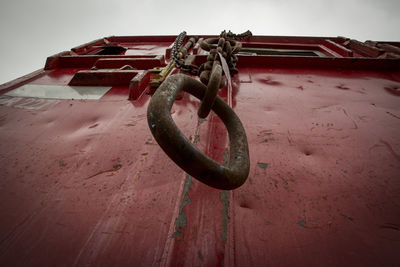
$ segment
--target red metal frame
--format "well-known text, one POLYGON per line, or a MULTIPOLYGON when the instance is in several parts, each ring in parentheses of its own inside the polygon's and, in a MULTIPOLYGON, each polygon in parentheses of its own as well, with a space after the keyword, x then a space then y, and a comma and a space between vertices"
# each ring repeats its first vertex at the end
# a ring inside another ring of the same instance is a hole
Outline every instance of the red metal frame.
MULTIPOLYGON (((274 56, 239 56, 238 73, 232 80, 233 108, 243 123, 249 143, 251 166, 248 181, 235 191, 222 191, 208 187, 187 175, 166 156, 152 137, 146 121, 147 106, 155 89, 148 87, 155 67, 165 67, 170 61, 170 51, 176 36, 115 36, 97 40, 49 57, 43 69, 0 86, 0 216, 0 266, 99 265, 103 266, 158 265, 295 266, 393 266, 399 264, 398 250, 400 239, 400 53, 396 42, 360 42, 342 37, 294 37, 254 36, 242 42, 244 46, 283 49, 317 50, 325 53, 326 57, 274 56), (6 94, 23 85, 43 85, 68 86, 73 85, 108 85, 112 88, 99 100, 48 99, 12 96, 6 94), (93 55, 101 46, 118 45, 132 50, 133 55, 93 55)), ((179 128, 200 150, 221 163, 226 162, 229 142, 224 124, 213 112, 205 121, 197 118, 199 102, 186 93, 172 107, 171 116, 179 128)), ((205 61, 206 54, 197 44, 188 58, 198 65, 205 61)), ((225 87, 218 94, 226 100, 227 92, 225 87)))

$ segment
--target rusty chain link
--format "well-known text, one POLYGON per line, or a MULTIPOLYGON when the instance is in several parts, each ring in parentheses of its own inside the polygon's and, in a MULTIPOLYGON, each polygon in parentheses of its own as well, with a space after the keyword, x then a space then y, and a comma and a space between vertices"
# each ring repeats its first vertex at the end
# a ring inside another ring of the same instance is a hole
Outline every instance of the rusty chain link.
POLYGON ((235 34, 230 31, 227 33, 225 30, 221 32, 220 36, 226 39, 239 40, 243 40, 248 38, 252 36, 252 35, 251 31, 247 30, 246 32, 239 34, 235 34))
POLYGON ((199 67, 192 64, 190 65, 185 64, 185 58, 190 47, 195 44, 197 38, 191 37, 182 48, 182 44, 186 36, 186 32, 184 31, 178 35, 171 50, 171 56, 174 61, 176 66, 183 72, 196 76, 200 75, 200 81, 208 87, 205 94, 198 111, 198 115, 201 119, 207 117, 218 93, 218 88, 223 88, 226 83, 226 79, 222 76, 234 76, 238 71, 236 67, 236 64, 238 60, 237 55, 243 45, 236 40, 242 40, 248 38, 253 35, 249 30, 241 34, 235 34, 230 31, 223 30, 218 38, 211 38, 200 41, 199 45, 204 50, 209 52, 206 62, 199 67), (223 67, 221 70, 221 63, 223 67))
POLYGON ((220 86, 222 78, 222 69, 220 65, 219 65, 217 61, 214 61, 214 65, 212 69, 209 81, 207 85, 207 89, 201 102, 200 106, 198 110, 198 116, 201 118, 206 118, 211 110, 213 104, 218 93, 218 90, 220 86))
MULTIPOLYGON (((206 62, 199 67, 192 64, 185 64, 185 59, 188 49, 197 42, 198 37, 191 37, 186 44, 182 48, 182 44, 186 36, 186 32, 184 31, 178 35, 171 50, 171 56, 175 63, 176 67, 180 69, 183 73, 187 73, 194 76, 200 76, 201 81, 205 84, 208 84, 209 79, 213 65, 214 60, 220 61, 217 55, 218 52, 221 53, 226 60, 228 64, 229 69, 232 76, 236 74, 238 71, 235 66, 238 60, 236 55, 240 50, 242 46, 238 40, 243 40, 253 36, 249 30, 241 34, 235 34, 230 31, 226 32, 224 29, 221 33, 219 38, 212 38, 201 41, 200 45, 202 49, 210 52, 206 62)), ((225 86, 225 79, 221 79, 220 89, 225 86)))
MULTIPOLYGON (((200 81, 208 87, 197 114, 201 118, 205 118, 209 113, 216 97, 218 93, 218 87, 221 88, 225 87, 226 80, 222 75, 230 79, 230 76, 234 76, 238 71, 236 68, 237 58, 237 54, 240 50, 242 46, 240 42, 233 39, 238 38, 246 38, 252 35, 248 30, 247 32, 239 35, 235 35, 231 32, 222 31, 219 38, 212 38, 201 41, 200 45, 203 50, 209 51, 209 54, 207 58, 207 62, 203 63, 200 67, 200 81), (222 64, 224 72, 221 69, 221 63, 222 64)), ((227 81, 230 87, 230 80, 227 81)), ((229 99, 227 103, 231 103, 229 99)))
POLYGON ((191 37, 186 44, 182 48, 182 44, 186 36, 186 32, 184 30, 183 32, 179 34, 175 41, 171 50, 171 56, 175 63, 176 67, 180 69, 182 72, 197 76, 199 72, 199 67, 192 64, 190 65, 185 64, 185 60, 184 60, 190 47, 196 43, 198 38, 196 37, 191 37))
POLYGON ((161 85, 152 97, 148 106, 147 115, 148 124, 155 139, 160 146, 169 157, 188 174, 211 187, 224 190, 232 190, 242 185, 246 180, 248 176, 250 168, 250 164, 248 144, 246 134, 242 124, 240 120, 232 109, 220 97, 216 97, 212 109, 225 125, 228 132, 230 147, 230 152, 229 167, 215 161, 203 153, 191 143, 179 129, 174 122, 170 112, 176 97, 182 89, 199 99, 203 99, 207 86, 195 79, 187 75, 181 74, 175 74, 167 78, 161 85))
MULTIPOLYGON (((250 31, 237 35, 229 31, 228 34, 225 30, 221 33, 219 38, 211 38, 201 41, 200 45, 202 49, 210 52, 207 58, 207 62, 200 66, 200 79, 204 84, 208 84, 209 78, 211 74, 211 70, 214 63, 212 62, 217 61, 221 65, 221 60, 218 56, 219 52, 225 59, 229 68, 230 75, 233 76, 239 71, 236 68, 236 64, 238 60, 237 55, 243 45, 237 41, 248 38, 252 35, 250 31)), ((225 79, 221 79, 220 89, 225 86, 225 79)))
POLYGON ((240 120, 230 106, 223 101, 218 95, 218 89, 225 86, 225 80, 222 75, 234 75, 238 72, 236 68, 237 58, 236 54, 240 51, 242 45, 239 41, 252 35, 250 31, 237 35, 230 32, 223 31, 218 38, 211 38, 200 42, 201 48, 210 52, 205 63, 199 66, 185 64, 188 50, 197 42, 197 38, 191 37, 182 48, 182 44, 186 36, 186 31, 179 34, 176 39, 171 50, 171 65, 175 64, 182 72, 201 77, 199 81, 187 75, 179 74, 169 76, 161 85, 150 100, 147 112, 148 124, 153 135, 160 146, 172 160, 186 172, 195 178, 212 187, 225 190, 235 189, 243 184, 247 179, 250 167, 249 152, 246 134, 240 120), (183 90, 202 100, 197 114, 201 118, 207 117, 211 109, 218 115, 227 128, 230 142, 230 154, 229 167, 224 166, 208 157, 197 149, 182 133, 171 118, 170 111, 177 95, 183 90))

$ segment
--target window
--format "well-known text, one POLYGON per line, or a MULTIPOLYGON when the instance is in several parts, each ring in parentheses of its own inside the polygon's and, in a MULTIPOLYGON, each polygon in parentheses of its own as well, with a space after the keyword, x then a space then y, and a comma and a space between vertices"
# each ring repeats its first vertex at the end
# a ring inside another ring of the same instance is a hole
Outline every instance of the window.
POLYGON ((261 48, 256 48, 244 47, 240 50, 239 55, 255 55, 253 56, 260 55, 282 56, 292 56, 313 57, 324 57, 325 55, 321 52, 314 50, 307 50, 287 49, 283 49, 261 48))

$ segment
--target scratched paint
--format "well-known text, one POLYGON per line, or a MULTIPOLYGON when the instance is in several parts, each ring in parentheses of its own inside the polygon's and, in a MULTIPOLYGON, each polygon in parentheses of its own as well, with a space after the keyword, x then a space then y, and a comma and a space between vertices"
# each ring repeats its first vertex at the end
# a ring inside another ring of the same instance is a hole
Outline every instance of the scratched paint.
MULTIPOLYGON (((228 226, 230 218, 229 217, 230 194, 229 191, 225 190, 220 193, 220 199, 222 203, 223 209, 221 213, 222 213, 222 221, 223 231, 221 235, 221 239, 225 244, 227 242, 228 226)), ((228 167, 229 161, 229 151, 227 147, 224 152, 224 165, 228 167)))
POLYGON ((303 228, 306 228, 306 222, 302 220, 298 222, 298 225, 303 228))
POLYGON ((54 100, 37 98, 15 97, 1 96, 0 99, 0 106, 4 106, 23 109, 30 110, 40 110, 58 102, 60 102, 58 100, 54 100))
MULTIPOLYGON (((190 188, 193 184, 191 176, 187 174, 185 180, 184 186, 182 194, 181 203, 179 207, 179 212, 177 217, 174 223, 175 227, 175 231, 172 235, 172 238, 182 237, 185 229, 187 225, 187 221, 186 214, 184 211, 184 207, 191 202, 189 195, 190 188)), ((197 133, 194 138, 193 143, 194 144, 198 143, 200 141, 200 137, 197 133)), ((201 119, 199 119, 198 126, 199 127, 201 123, 201 119)), ((180 241, 178 238, 178 242, 180 241)))
POLYGON ((261 162, 257 162, 257 166, 263 169, 265 169, 269 166, 267 165, 269 164, 261 162))
POLYGON ((187 175, 185 181, 184 188, 182 194, 181 203, 179 207, 179 213, 174 223, 175 227, 175 231, 172 235, 173 238, 182 237, 184 232, 184 230, 187 226, 187 221, 186 214, 183 210, 185 206, 191 202, 189 195, 190 188, 193 184, 191 175, 187 175))
POLYGON ((225 190, 220 193, 220 199, 223 205, 222 215, 223 225, 223 232, 221 235, 221 237, 222 241, 226 243, 227 239, 228 226, 230 218, 229 217, 229 211, 230 199, 230 195, 229 191, 225 190))
POLYGON ((95 86, 69 86, 49 85, 45 85, 27 84, 29 85, 24 85, 6 93, 5 95, 19 97, 25 97, 47 99, 45 98, 62 99, 100 99, 105 93, 111 89, 111 87, 95 86))

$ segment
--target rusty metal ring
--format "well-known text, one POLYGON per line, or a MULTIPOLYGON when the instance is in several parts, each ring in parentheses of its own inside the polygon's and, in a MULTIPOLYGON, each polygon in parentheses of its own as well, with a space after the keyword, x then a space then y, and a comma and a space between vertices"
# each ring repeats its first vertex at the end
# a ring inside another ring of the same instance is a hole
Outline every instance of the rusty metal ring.
POLYGON ((203 98, 207 88, 204 84, 188 76, 181 74, 176 74, 167 78, 152 97, 148 107, 147 114, 148 123, 151 131, 154 137, 160 146, 171 159, 187 173, 202 182, 212 187, 224 190, 232 190, 242 185, 246 180, 249 174, 250 164, 248 146, 245 131, 240 120, 231 108, 219 97, 216 98, 212 109, 221 119, 227 128, 230 142, 230 154, 229 167, 224 166, 208 157, 195 147, 183 134, 175 124, 170 114, 170 110, 179 91, 183 90, 193 95, 199 99, 203 98))
POLYGON ((201 72, 199 77, 201 82, 204 84, 208 84, 210 78, 211 72, 210 70, 205 70, 201 72))
POLYGON ((232 45, 231 43, 232 49, 232 54, 236 54, 240 51, 242 47, 242 43, 238 42, 237 41, 235 45, 232 45))
MULTIPOLYGON (((220 38, 211 38, 203 40, 200 43, 200 47, 204 50, 209 51, 213 48, 216 48, 219 42, 220 38)), ((231 46, 234 51, 239 51, 241 48, 241 43, 237 41, 233 40, 225 40, 229 42, 231 46)))
POLYGON ((221 47, 221 49, 224 49, 225 43, 225 39, 223 38, 219 38, 218 45, 218 47, 221 47))
POLYGON ((232 54, 232 48, 229 41, 226 41, 225 48, 227 54, 227 58, 230 58, 232 54))
POLYGON ((201 118, 206 118, 210 112, 213 104, 218 93, 218 91, 220 84, 222 76, 222 69, 220 65, 215 63, 214 63, 208 83, 206 92, 201 102, 198 112, 198 116, 201 118))

